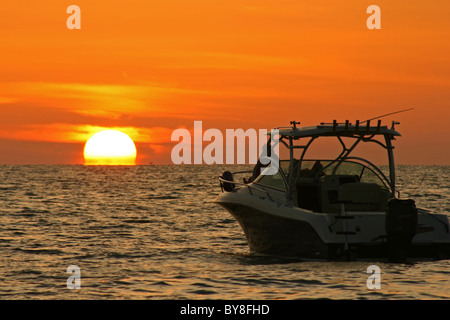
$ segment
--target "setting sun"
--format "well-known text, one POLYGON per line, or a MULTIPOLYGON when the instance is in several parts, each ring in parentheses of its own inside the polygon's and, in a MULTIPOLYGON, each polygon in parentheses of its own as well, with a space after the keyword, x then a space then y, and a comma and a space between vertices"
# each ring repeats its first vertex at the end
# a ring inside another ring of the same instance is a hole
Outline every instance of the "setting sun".
POLYGON ((126 134, 122 132, 114 130, 104 130, 93 135, 86 143, 84 150, 85 165, 135 165, 137 151, 133 140, 126 134))

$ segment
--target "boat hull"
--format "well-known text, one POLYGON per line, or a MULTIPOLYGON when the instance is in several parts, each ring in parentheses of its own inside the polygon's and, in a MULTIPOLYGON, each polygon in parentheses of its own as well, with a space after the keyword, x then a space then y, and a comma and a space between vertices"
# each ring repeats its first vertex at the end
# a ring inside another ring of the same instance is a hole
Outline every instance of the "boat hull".
POLYGON ((382 241, 363 243, 348 243, 348 248, 344 242, 338 243, 327 243, 323 241, 314 228, 308 221, 293 219, 269 213, 244 204, 220 202, 220 204, 237 220, 245 234, 251 252, 254 253, 282 257, 310 260, 326 260, 331 261, 354 260, 369 260, 403 262, 407 259, 422 260, 450 259, 450 243, 414 242, 404 250, 392 253, 392 249, 386 241, 382 241))
POLYGON ((283 218, 278 216, 272 215, 244 205, 231 203, 227 204, 222 204, 233 216, 239 223, 245 234, 251 251, 255 253, 274 255, 302 257, 311 259, 320 258, 325 258, 329 255, 327 251, 328 247, 321 239, 309 223, 303 221, 283 218))

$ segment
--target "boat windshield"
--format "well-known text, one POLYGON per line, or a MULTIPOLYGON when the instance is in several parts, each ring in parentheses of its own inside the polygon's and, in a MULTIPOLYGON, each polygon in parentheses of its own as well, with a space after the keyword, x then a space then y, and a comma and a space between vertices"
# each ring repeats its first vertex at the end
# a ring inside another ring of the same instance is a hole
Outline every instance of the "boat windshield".
POLYGON ((275 189, 282 191, 287 191, 285 177, 283 177, 283 171, 279 169, 275 175, 260 175, 255 179, 255 183, 275 189))
MULTIPOLYGON (((296 173, 298 178, 309 178, 320 177, 328 175, 353 176, 360 182, 373 183, 377 184, 384 189, 388 189, 389 181, 380 169, 376 167, 370 168, 362 163, 350 160, 346 160, 341 162, 337 162, 332 160, 319 160, 303 160, 300 173, 296 173)), ((290 160, 280 160, 280 167, 285 176, 289 178, 290 160)), ((297 160, 294 167, 298 167, 298 160, 297 160)))

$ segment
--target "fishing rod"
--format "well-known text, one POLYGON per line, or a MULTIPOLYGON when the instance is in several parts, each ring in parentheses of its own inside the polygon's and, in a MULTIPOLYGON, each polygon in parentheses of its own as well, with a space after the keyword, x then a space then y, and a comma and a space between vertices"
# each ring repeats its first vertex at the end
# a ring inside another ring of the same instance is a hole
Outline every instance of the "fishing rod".
POLYGON ((413 108, 409 108, 407 109, 406 109, 390 113, 375 117, 364 121, 360 122, 360 124, 363 123, 373 120, 384 117, 390 115, 399 113, 409 111, 415 109, 413 108))

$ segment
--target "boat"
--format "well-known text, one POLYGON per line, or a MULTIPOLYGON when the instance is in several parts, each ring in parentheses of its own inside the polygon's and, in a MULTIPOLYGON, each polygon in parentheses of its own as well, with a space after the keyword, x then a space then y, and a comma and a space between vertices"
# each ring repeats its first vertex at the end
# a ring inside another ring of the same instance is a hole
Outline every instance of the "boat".
MULTIPOLYGON (((372 125, 370 120, 338 123, 335 119, 332 123, 321 123, 315 126, 299 127, 299 122, 291 121, 290 126, 277 128, 279 135, 277 142, 286 156, 280 156, 277 165, 270 163, 265 168, 275 165, 275 174, 263 174, 261 160, 256 164, 253 171, 224 172, 219 177, 221 192, 214 202, 223 207, 237 220, 245 235, 252 254, 301 259, 301 260, 340 261, 370 260, 396 262, 450 259, 450 229, 448 216, 444 213, 436 213, 417 207, 413 199, 401 198, 396 186, 396 180, 393 142, 400 134, 395 127, 399 123, 394 121, 389 126, 381 125, 381 119, 372 125), (310 159, 307 155, 312 145, 325 138, 338 140, 339 154, 328 159, 310 159), (369 143, 384 152, 388 165, 378 166, 364 156, 355 155, 354 151, 369 143), (240 182, 237 178, 240 174, 253 173, 251 177, 240 182)), ((268 152, 275 140, 270 136, 266 144, 268 152)))

